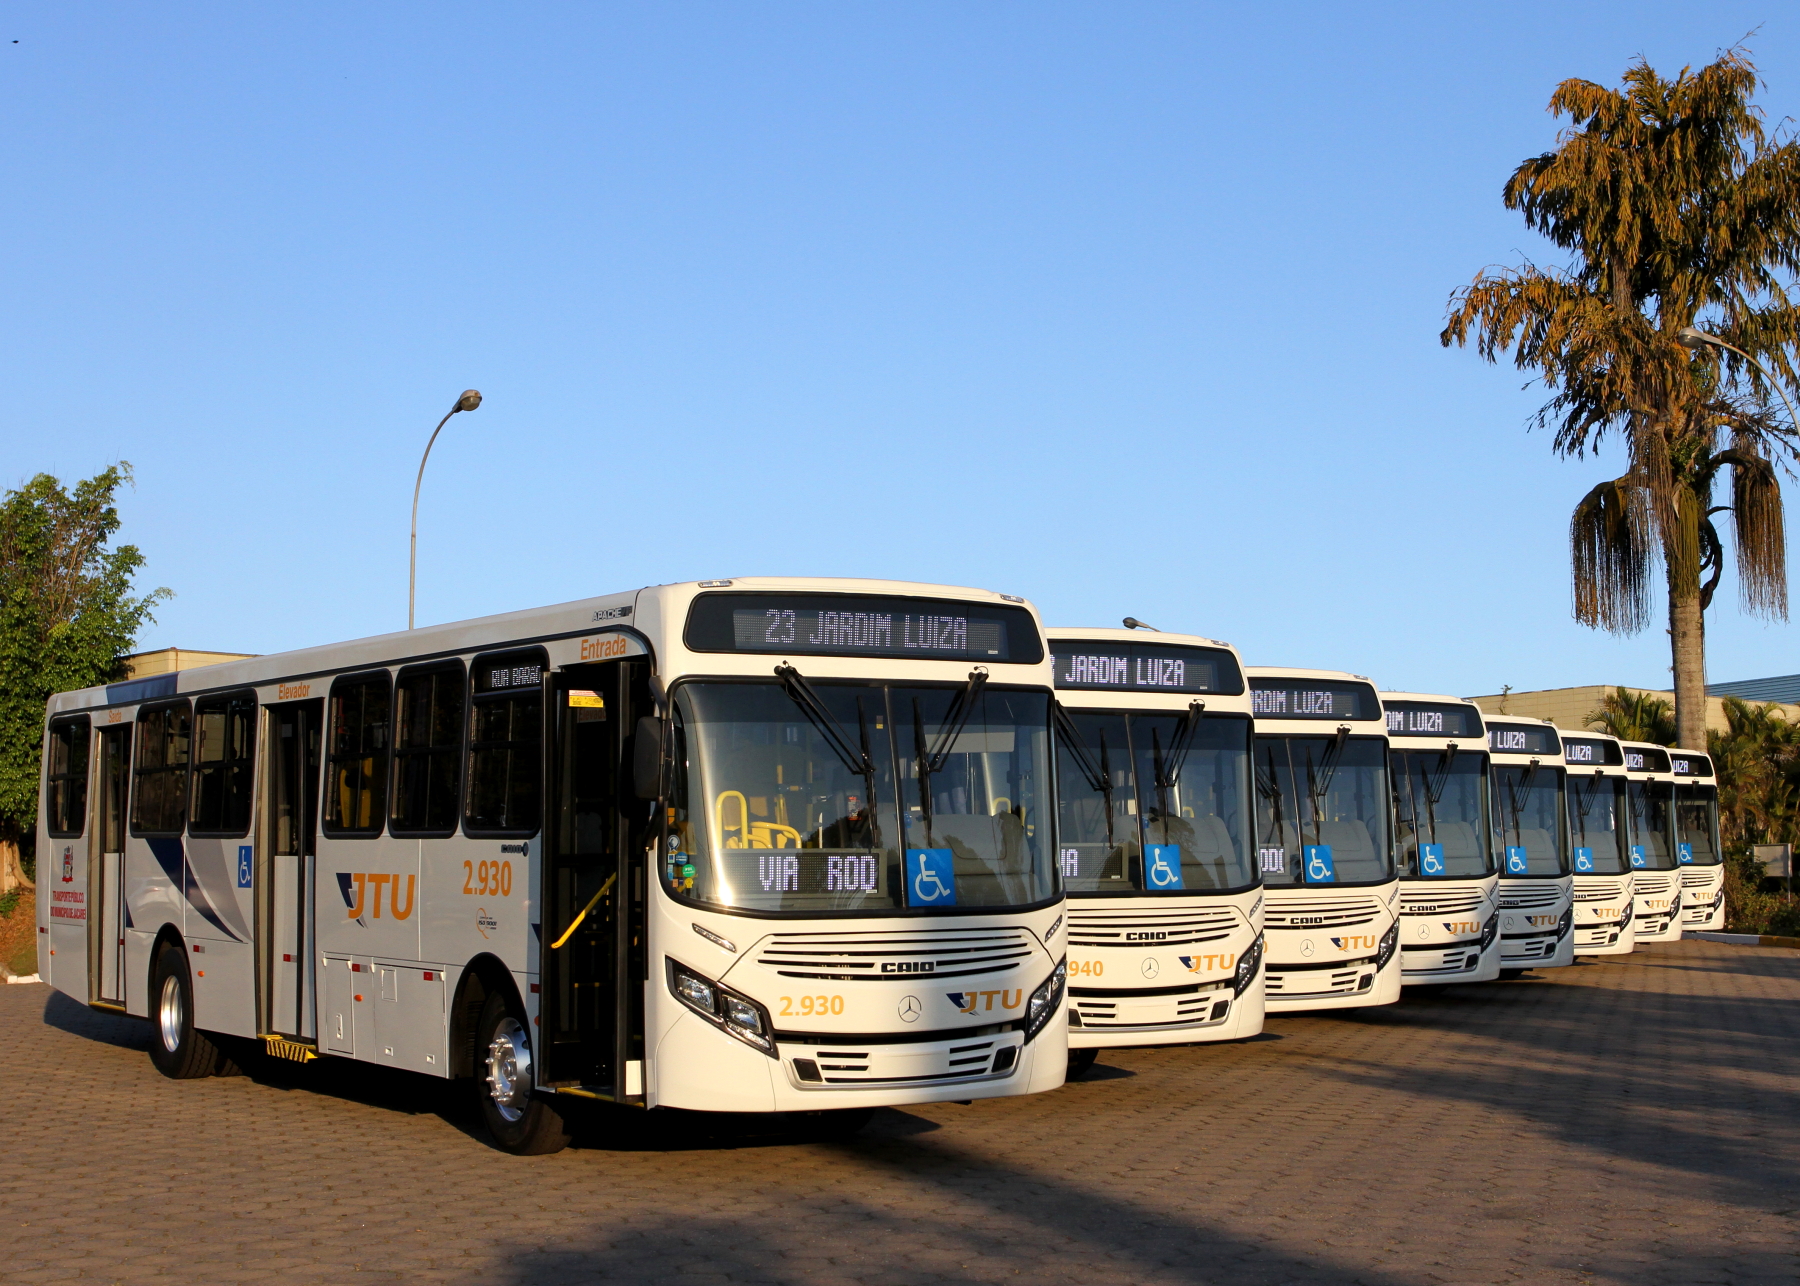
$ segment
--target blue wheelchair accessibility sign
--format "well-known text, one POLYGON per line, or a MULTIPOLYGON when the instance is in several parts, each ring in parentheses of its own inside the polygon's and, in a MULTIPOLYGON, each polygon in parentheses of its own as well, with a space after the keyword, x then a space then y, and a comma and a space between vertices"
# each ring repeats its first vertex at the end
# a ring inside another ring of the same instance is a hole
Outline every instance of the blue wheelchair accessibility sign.
POLYGON ((1630 863, 1633 868, 1644 868, 1647 864, 1644 845, 1631 845, 1630 850, 1630 863))
POLYGON ((908 904, 914 906, 953 906, 957 904, 954 878, 952 850, 947 848, 906 849, 905 860, 908 904))
POLYGON ((1305 845, 1303 851, 1304 876, 1307 883, 1334 883, 1336 878, 1331 845, 1305 845))
POLYGON ((1180 849, 1179 845, 1152 845, 1145 845, 1144 856, 1145 882, 1148 888, 1154 890, 1174 890, 1183 888, 1180 849))
POLYGON ((253 847, 249 845, 240 845, 237 851, 237 887, 241 889, 248 889, 252 887, 253 853, 253 847))
POLYGON ((1575 871, 1587 873, 1594 871, 1593 851, 1591 847, 1575 847, 1573 851, 1575 871))
POLYGON ((1441 876, 1447 873, 1442 844, 1422 844, 1420 848, 1420 865, 1421 873, 1427 876, 1441 876))
POLYGON ((1677 844, 1677 855, 1679 864, 1691 864, 1693 860, 1693 849, 1691 843, 1683 842, 1677 844))
POLYGON ((1526 848, 1522 846, 1507 846, 1505 852, 1507 873, 1512 874, 1528 874, 1528 857, 1526 848))

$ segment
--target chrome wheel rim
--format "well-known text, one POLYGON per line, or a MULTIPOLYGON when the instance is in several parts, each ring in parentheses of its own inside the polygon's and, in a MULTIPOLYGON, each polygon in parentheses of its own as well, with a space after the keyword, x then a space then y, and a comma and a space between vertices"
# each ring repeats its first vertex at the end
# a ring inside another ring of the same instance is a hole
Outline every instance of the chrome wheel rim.
POLYGON ((184 1016, 184 1003, 179 979, 172 974, 164 979, 159 998, 158 1013, 160 1037, 165 1048, 170 1054, 176 1052, 180 1048, 184 1016))
POLYGON ((526 1030, 513 1018, 507 1015, 497 1026, 487 1052, 486 1080, 490 1098, 502 1119, 510 1123, 521 1119, 529 1103, 532 1090, 531 1054, 526 1030))

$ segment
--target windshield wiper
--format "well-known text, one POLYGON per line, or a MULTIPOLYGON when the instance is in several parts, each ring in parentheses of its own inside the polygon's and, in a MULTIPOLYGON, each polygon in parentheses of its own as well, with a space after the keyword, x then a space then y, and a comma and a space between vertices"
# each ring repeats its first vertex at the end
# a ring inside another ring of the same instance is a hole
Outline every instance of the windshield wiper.
POLYGON ((857 697, 859 744, 853 745, 846 730, 841 726, 812 687, 794 666, 785 663, 776 667, 774 672, 786 693, 844 765, 864 779, 867 796, 866 807, 872 847, 880 847, 878 816, 876 805, 875 770, 868 744, 868 730, 861 697, 857 697))
POLYGON ((1190 705, 1175 729, 1166 756, 1156 728, 1152 726, 1153 783, 1157 791, 1157 806, 1167 840, 1167 819, 1170 815, 1168 795, 1175 787, 1199 726, 1204 704, 1196 699, 1190 705))
POLYGON ((928 847, 933 847, 932 826, 931 777, 945 766, 954 743, 959 738, 974 712, 977 701, 989 678, 986 667, 976 666, 969 674, 967 683, 958 693, 945 717, 935 744, 927 751, 925 743, 924 724, 919 699, 915 696, 912 701, 914 718, 915 763, 920 789, 922 822, 928 847))
POLYGON ((1114 840, 1113 794, 1104 729, 1100 733, 1101 764, 1096 767, 1081 742, 1079 730, 1061 704, 1055 706, 1055 719, 1064 744, 1093 791, 1103 797, 1107 842, 1110 847, 1114 840))

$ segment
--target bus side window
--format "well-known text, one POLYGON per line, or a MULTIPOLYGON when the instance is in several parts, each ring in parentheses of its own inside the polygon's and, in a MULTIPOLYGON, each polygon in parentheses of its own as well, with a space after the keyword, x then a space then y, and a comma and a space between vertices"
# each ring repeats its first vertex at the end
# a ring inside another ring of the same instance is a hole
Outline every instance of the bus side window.
POLYGON ((185 700, 178 703, 140 711, 137 721, 138 746, 135 759, 131 814, 134 835, 172 836, 181 834, 186 820, 191 723, 191 709, 185 700))
POLYGON ((538 830, 541 816, 545 652, 540 648, 478 656, 471 665, 472 689, 469 734, 468 788, 464 829, 471 834, 531 836, 538 830))
POLYGON ((330 692, 329 761, 323 827, 325 834, 344 837, 372 837, 380 834, 384 826, 388 762, 388 741, 391 695, 387 671, 336 680, 330 692))
POLYGON ((392 834, 449 836, 456 830, 465 709, 465 684, 461 663, 402 671, 396 686, 393 797, 389 828, 392 834))
POLYGON ((77 837, 83 833, 86 808, 90 728, 88 719, 51 724, 48 752, 45 811, 49 835, 59 838, 77 837))
POLYGON ((195 739, 190 832, 197 835, 242 836, 248 832, 252 800, 252 770, 256 701, 253 693, 238 693, 198 699, 195 709, 195 739))

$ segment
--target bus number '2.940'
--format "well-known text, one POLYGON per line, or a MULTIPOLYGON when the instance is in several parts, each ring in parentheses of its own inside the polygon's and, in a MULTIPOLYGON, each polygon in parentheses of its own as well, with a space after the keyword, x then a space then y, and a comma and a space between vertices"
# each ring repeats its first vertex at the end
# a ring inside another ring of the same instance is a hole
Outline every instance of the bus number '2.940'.
POLYGON ((483 860, 478 863, 464 860, 465 882, 462 893, 472 895, 509 897, 512 881, 511 865, 509 861, 493 861, 483 860))

